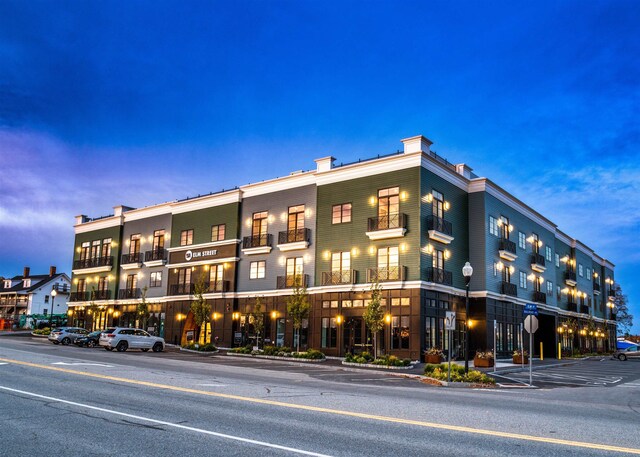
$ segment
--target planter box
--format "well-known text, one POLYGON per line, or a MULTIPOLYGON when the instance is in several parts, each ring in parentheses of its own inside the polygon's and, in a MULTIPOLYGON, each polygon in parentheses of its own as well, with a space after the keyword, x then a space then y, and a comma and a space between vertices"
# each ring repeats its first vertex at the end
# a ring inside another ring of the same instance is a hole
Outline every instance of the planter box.
POLYGON ((425 354, 424 357, 425 363, 432 364, 439 364, 443 362, 443 358, 438 355, 431 355, 425 354))
POLYGON ((524 357, 524 361, 522 360, 522 356, 513 356, 513 363, 516 364, 528 364, 529 362, 529 357, 527 356, 524 357))
POLYGON ((484 368, 493 367, 494 365, 494 359, 483 359, 475 357, 474 358, 474 367, 479 368, 484 368))

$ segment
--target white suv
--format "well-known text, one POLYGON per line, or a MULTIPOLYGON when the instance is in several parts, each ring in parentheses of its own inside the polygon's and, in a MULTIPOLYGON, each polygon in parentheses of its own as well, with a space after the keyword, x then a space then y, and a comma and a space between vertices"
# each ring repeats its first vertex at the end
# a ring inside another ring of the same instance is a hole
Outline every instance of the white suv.
POLYGON ((141 329, 127 328, 108 328, 101 333, 99 340, 99 345, 103 347, 107 350, 111 351, 115 348, 118 352, 123 352, 129 349, 140 349, 146 353, 150 348, 155 352, 160 352, 164 350, 165 342, 163 338, 153 336, 141 329))

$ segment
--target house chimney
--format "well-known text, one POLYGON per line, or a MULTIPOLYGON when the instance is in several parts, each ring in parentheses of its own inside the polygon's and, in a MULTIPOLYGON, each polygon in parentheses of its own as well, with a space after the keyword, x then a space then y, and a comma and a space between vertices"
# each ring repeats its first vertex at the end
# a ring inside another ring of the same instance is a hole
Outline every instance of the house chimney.
POLYGON ((26 266, 24 268, 23 274, 23 278, 28 278, 30 273, 30 268, 26 266))
POLYGON ((333 163, 336 159, 335 158, 331 156, 327 156, 319 159, 315 159, 315 161, 317 165, 317 172, 323 172, 331 170, 333 167, 333 163))
POLYGON ((419 152, 428 153, 430 152, 430 146, 434 143, 427 138, 421 135, 403 139, 401 141, 404 145, 404 153, 406 154, 419 152))
POLYGON ((55 276, 56 272, 56 266, 50 266, 50 270, 49 275, 51 277, 55 276))
POLYGON ((456 165, 456 169, 457 173, 463 176, 468 179, 471 179, 472 171, 473 169, 471 168, 467 165, 463 163, 462 164, 458 164, 456 165))

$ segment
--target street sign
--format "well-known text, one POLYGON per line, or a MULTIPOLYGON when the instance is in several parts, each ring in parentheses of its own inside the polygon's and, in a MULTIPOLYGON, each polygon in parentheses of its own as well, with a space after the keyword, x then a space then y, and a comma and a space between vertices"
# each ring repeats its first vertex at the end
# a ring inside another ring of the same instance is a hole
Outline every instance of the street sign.
POLYGON ((524 323, 524 327, 527 332, 532 334, 536 332, 538 328, 538 318, 533 315, 529 315, 525 318, 524 323))
POLYGON ((524 311, 524 316, 529 315, 538 316, 538 309, 536 304, 525 304, 524 311))
POLYGON ((455 312, 451 311, 447 311, 446 313, 445 324, 445 329, 448 330, 455 330, 456 317, 455 312))

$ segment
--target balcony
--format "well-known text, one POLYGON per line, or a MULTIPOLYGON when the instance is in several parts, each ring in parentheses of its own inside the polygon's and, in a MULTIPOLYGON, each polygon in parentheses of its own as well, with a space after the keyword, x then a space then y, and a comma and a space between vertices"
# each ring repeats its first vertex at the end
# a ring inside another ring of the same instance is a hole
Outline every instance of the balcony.
POLYGON ((170 286, 170 295, 189 295, 193 293, 194 289, 194 284, 192 283, 188 283, 186 284, 174 284, 170 286))
POLYGON ((576 274, 574 271, 566 271, 564 274, 564 279, 566 284, 571 287, 575 287, 577 285, 577 281, 576 274))
POLYGON ((249 236, 243 237, 243 243, 242 252, 246 255, 265 254, 269 253, 272 249, 272 234, 262 234, 264 235, 249 236))
POLYGON ((139 288, 132 288, 130 289, 123 289, 119 290, 118 297, 120 299, 136 299, 141 298, 141 289, 139 288))
POLYGON ((66 294, 70 292, 70 286, 66 284, 54 284, 53 288, 51 289, 56 290, 57 293, 61 293, 66 294))
POLYGON ((501 294, 510 296, 517 297, 517 285, 515 284, 509 283, 511 282, 502 281, 500 284, 500 290, 501 294))
POLYGON ((309 281, 309 275, 304 274, 300 275, 295 275, 277 276, 277 289, 282 289, 293 288, 297 286, 305 288, 308 287, 309 281))
POLYGON ((367 282, 373 283, 371 282, 403 281, 405 280, 406 272, 406 267, 402 266, 392 266, 394 267, 375 268, 371 268, 367 270, 367 282))
POLYGON ((371 218, 368 219, 368 230, 366 233, 370 240, 380 240, 401 237, 405 235, 406 231, 406 214, 402 213, 395 213, 371 218))
POLYGON ((77 274, 78 273, 84 274, 111 271, 113 264, 113 256, 106 256, 104 257, 98 257, 89 259, 77 260, 73 262, 73 267, 72 272, 77 274))
POLYGON ((542 273, 546 270, 544 257, 541 254, 537 253, 533 253, 531 256, 531 267, 533 270, 537 272, 542 273))
POLYGON ((534 291, 533 294, 533 301, 538 303, 545 304, 546 304, 546 294, 540 291, 534 291))
POLYGON ((506 239, 500 239, 499 246, 499 256, 503 259, 509 261, 513 261, 517 259, 516 250, 516 245, 513 241, 506 239))
POLYGON ((447 285, 452 286, 452 273, 453 272, 437 268, 429 267, 426 270, 426 281, 439 284, 447 285))
POLYGON ((579 313, 585 314, 589 314, 589 308, 588 306, 584 304, 580 304, 578 310, 579 313))
POLYGON ((569 302, 567 306, 567 310, 569 311, 576 312, 578 311, 578 307, 577 303, 571 302, 569 302))
POLYGON ((111 299, 111 290, 95 290, 91 292, 91 300, 107 300, 111 299))
POLYGON ((210 283, 206 283, 206 290, 210 293, 219 293, 228 292, 229 290, 229 281, 228 281, 221 280, 210 283))
POLYGON ((72 292, 70 295, 70 299, 68 299, 72 302, 76 302, 89 301, 90 297, 90 293, 85 291, 86 292, 72 292))
POLYGON ((450 243, 455 239, 452 235, 452 223, 442 218, 438 217, 434 215, 427 216, 427 228, 430 239, 446 244, 450 243))
POLYGON ((140 268, 142 264, 144 256, 142 252, 133 252, 135 253, 123 254, 121 257, 121 269, 126 270, 140 268))
POLYGON ((355 284, 357 281, 357 272, 354 270, 342 270, 340 271, 322 272, 322 285, 330 285, 351 284, 355 284))
POLYGON ((278 241, 277 248, 281 251, 290 251, 302 249, 306 249, 309 245, 311 236, 311 230, 307 228, 302 228, 285 231, 278 232, 278 241))
POLYGON ((593 284, 593 291, 594 295, 600 295, 601 289, 600 284, 594 281, 593 284))
POLYGON ((167 259, 167 251, 163 248, 159 248, 151 251, 146 251, 144 263, 148 267, 161 266, 165 264, 167 259))

